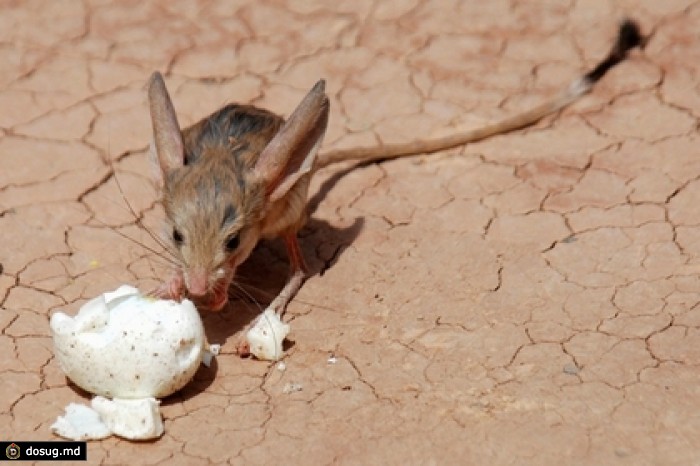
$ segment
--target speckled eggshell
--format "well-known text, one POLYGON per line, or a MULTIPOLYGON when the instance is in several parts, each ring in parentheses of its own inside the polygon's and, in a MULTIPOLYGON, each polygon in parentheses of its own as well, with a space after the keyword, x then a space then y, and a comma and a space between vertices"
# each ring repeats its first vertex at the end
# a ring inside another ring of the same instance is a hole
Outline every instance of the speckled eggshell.
POLYGON ((60 312, 53 314, 50 321, 56 356, 65 374, 77 385, 89 392, 107 397, 126 398, 165 397, 182 388, 194 375, 203 358, 205 335, 200 316, 191 301, 185 299, 180 303, 169 300, 156 300, 142 296, 138 290, 129 286, 123 286, 113 292, 104 294, 85 304, 74 318, 60 312))
POLYGON ((159 408, 159 401, 154 398, 134 399, 116 399, 110 400, 96 395, 91 402, 92 408, 98 413, 100 418, 114 435, 133 440, 142 440, 158 438, 163 434, 164 428, 159 408))
POLYGON ((279 360, 283 354, 283 342, 290 330, 290 326, 282 322, 278 314, 271 309, 267 309, 258 317, 254 326, 247 332, 246 337, 249 344, 250 351, 257 359, 273 361, 279 360))

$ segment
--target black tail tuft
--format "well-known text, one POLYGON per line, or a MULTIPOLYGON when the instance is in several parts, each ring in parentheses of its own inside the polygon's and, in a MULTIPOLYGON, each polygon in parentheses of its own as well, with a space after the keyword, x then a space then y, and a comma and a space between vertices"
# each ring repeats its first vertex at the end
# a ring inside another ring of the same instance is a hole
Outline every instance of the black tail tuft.
POLYGON ((601 78, 613 67, 625 59, 629 50, 642 44, 643 38, 636 22, 628 18, 620 24, 617 40, 605 60, 584 76, 585 79, 591 83, 595 83, 601 78))
POLYGON ((633 48, 641 45, 643 40, 638 24, 634 21, 626 17, 622 22, 619 29, 618 39, 615 48, 619 49, 621 54, 623 54, 633 48))

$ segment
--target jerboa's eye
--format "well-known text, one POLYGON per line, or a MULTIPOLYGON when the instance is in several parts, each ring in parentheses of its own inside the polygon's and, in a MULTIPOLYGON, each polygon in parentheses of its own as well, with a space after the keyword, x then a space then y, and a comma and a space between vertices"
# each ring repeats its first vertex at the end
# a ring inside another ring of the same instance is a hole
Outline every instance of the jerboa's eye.
POLYGON ((225 245, 225 246, 228 251, 232 251, 236 249, 239 245, 240 243, 240 239, 238 234, 234 234, 227 238, 225 245))
POLYGON ((180 231, 175 228, 174 228, 172 233, 172 237, 174 241, 178 246, 182 244, 184 240, 184 238, 180 231))

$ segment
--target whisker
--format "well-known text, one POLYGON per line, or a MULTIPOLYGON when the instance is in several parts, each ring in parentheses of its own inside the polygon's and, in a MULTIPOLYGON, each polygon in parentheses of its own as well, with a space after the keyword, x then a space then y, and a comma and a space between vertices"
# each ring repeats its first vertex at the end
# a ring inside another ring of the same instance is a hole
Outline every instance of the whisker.
POLYGON ((136 224, 145 230, 151 238, 165 250, 172 254, 169 250, 169 245, 161 238, 149 229, 143 222, 142 215, 138 215, 133 208, 125 194, 114 167, 110 160, 110 164, 115 183, 125 204, 135 220, 136 224))
POLYGON ((94 220, 98 221, 101 225, 112 228, 110 229, 121 237, 130 241, 138 245, 149 252, 150 252, 157 257, 169 263, 170 265, 177 266, 178 264, 175 257, 169 257, 143 243, 120 231, 116 228, 109 225, 96 218, 94 220))
MULTIPOLYGON (((272 301, 276 297, 275 293, 267 291, 250 283, 248 283, 243 279, 237 277, 235 283, 238 288, 244 286, 268 298, 272 301)), ((309 301, 302 300, 295 296, 293 301, 296 302, 320 309, 333 310, 333 308, 327 306, 323 306, 309 301)))
MULTIPOLYGON (((142 230, 146 232, 150 238, 163 250, 159 251, 121 231, 117 228, 107 224, 99 219, 95 216, 94 219, 103 226, 109 227, 111 231, 115 232, 121 237, 126 239, 139 246, 150 254, 141 254, 139 259, 145 259, 154 279, 158 275, 154 266, 153 259, 156 260, 157 265, 166 267, 178 267, 181 262, 177 251, 171 250, 172 245, 158 236, 143 223, 143 214, 139 215, 132 206, 127 197, 121 183, 115 167, 115 162, 110 155, 111 153, 111 131, 108 129, 107 149, 106 153, 102 153, 102 160, 109 168, 110 172, 110 176, 114 178, 114 181, 126 208, 121 204, 110 198, 105 196, 108 202, 112 202, 121 209, 128 211, 134 220, 134 224, 142 230), (158 261, 163 261, 159 265, 158 261)), ((122 160, 126 154, 117 158, 117 161, 122 160)), ((140 275, 130 270, 130 267, 126 267, 136 276, 140 275)), ((112 124, 109 120, 107 124, 112 124)), ((109 176, 105 181, 109 181, 109 176)))
POLYGON ((244 296, 248 298, 251 302, 255 304, 260 312, 263 312, 263 309, 259 302, 247 291, 240 285, 235 281, 230 282, 235 288, 235 290, 242 292, 244 296))
POLYGON ((263 295, 267 298, 272 299, 275 297, 275 294, 264 289, 254 285, 251 283, 246 281, 244 277, 237 276, 235 281, 238 286, 244 286, 255 291, 263 295))
POLYGON ((234 294, 229 296, 230 303, 235 300, 236 303, 241 305, 245 308, 244 311, 253 314, 257 314, 261 313, 260 306, 256 303, 254 303, 245 298, 242 294, 237 294, 235 291, 234 294))
MULTIPOLYGON (((173 259, 178 260, 177 254, 171 249, 171 246, 167 245, 162 239, 158 239, 141 221, 141 219, 135 219, 133 222, 129 223, 137 226, 142 230, 147 232, 150 236, 162 250, 158 255, 165 253, 173 259)), ((115 230, 118 227, 108 224, 94 216, 93 219, 101 225, 115 230)), ((131 239, 141 246, 150 251, 156 253, 153 249, 149 249, 149 247, 144 244, 133 239, 131 239)), ((104 198, 111 202, 112 202, 116 205, 123 208, 123 206, 108 198, 104 198)))
MULTIPOLYGON (((142 215, 137 214, 135 210, 129 201, 124 191, 120 181, 113 161, 109 154, 111 151, 111 137, 107 142, 107 154, 102 160, 108 165, 122 199, 128 211, 134 219, 136 225, 143 229, 159 246, 173 258, 177 260, 177 255, 169 249, 170 245, 161 238, 150 230, 143 222, 142 215)), ((107 198, 108 201, 113 202, 121 208, 124 208, 122 206, 111 199, 107 198)))

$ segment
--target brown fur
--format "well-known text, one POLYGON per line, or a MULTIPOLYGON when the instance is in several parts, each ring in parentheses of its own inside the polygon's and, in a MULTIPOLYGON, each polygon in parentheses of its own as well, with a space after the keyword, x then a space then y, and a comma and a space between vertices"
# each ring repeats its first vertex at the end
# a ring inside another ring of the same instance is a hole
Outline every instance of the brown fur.
MULTIPOLYGON (((186 161, 184 165, 169 172, 164 184, 162 201, 171 229, 177 229, 183 237, 182 245, 178 248, 180 261, 187 270, 203 270, 210 273, 226 266, 227 261, 234 266, 245 260, 257 242, 262 228, 265 185, 253 174, 253 168, 261 152, 279 130, 283 122, 281 118, 268 112, 249 106, 230 106, 182 131, 186 161), (240 243, 233 261, 223 246, 228 238, 236 234, 240 235, 240 243), (253 123, 249 131, 237 131, 229 126, 242 118, 253 123), (231 221, 226 221, 227 208, 236 212, 231 221)), ((216 280, 212 276, 211 285, 216 280)))
MULTIPOLYGON (((181 297, 183 287, 198 296, 213 292, 212 307, 218 308, 226 302, 225 292, 239 264, 246 259, 260 238, 295 234, 304 219, 304 207, 314 159, 326 128, 328 112, 328 101, 320 81, 287 122, 266 110, 244 105, 228 105, 181 132, 171 102, 160 74, 154 73, 149 88, 149 96, 154 133, 154 151, 158 164, 156 180, 162 187, 162 201, 169 224, 169 233, 181 269, 168 285, 159 290, 159 294, 170 297, 181 297)), ((296 238, 289 243, 296 249, 296 238)))

